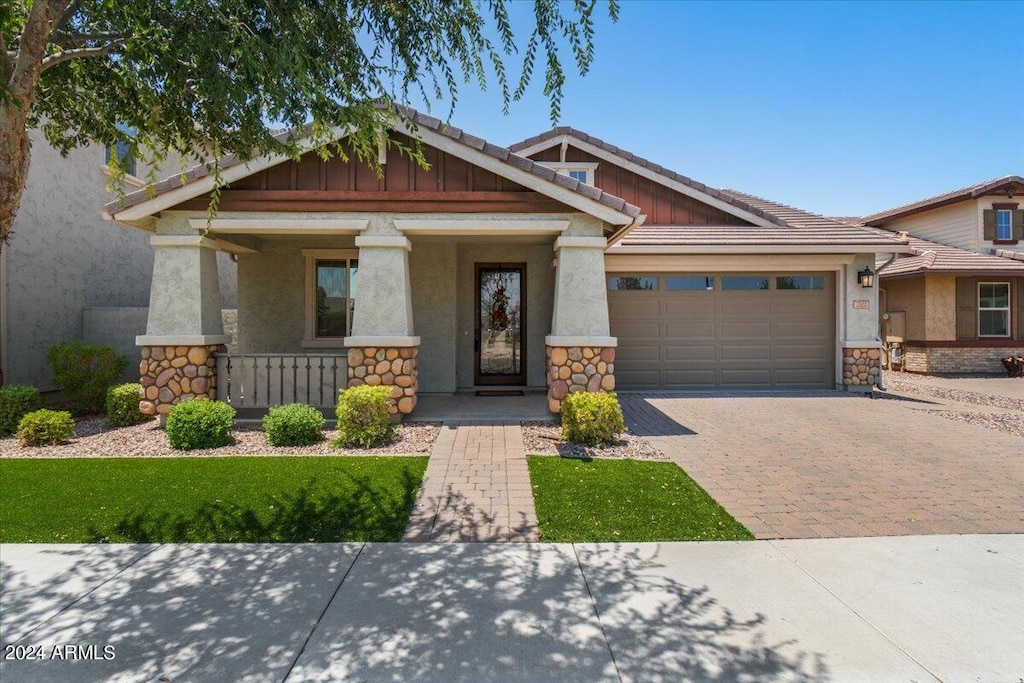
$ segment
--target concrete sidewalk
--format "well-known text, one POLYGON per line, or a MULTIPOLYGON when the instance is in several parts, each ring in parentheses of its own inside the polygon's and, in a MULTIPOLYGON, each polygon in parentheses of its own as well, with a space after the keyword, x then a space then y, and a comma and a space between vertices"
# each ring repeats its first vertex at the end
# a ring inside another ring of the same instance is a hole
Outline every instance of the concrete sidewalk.
POLYGON ((395 544, 90 546, 0 545, 0 639, 4 644, 0 675, 4 683, 23 681, 614 681, 1019 681, 1024 667, 1024 536, 943 536, 720 543, 585 544, 395 544), (37 654, 39 661, 12 660, 37 654))

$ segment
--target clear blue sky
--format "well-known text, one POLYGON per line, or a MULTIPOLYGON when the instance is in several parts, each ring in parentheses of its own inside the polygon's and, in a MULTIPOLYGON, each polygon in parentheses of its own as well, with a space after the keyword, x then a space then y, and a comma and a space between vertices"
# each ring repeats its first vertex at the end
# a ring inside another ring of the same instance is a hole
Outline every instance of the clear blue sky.
MULTIPOLYGON (((1024 174, 1024 2, 793 2, 650 2, 623 0, 619 23, 612 24, 603 13, 598 30, 596 62, 587 78, 569 74, 561 124, 575 127, 712 186, 734 188, 828 215, 862 215, 1009 173, 1024 174)), ((513 105, 509 117, 502 116, 499 94, 464 88, 452 123, 498 144, 509 144, 549 128, 548 104, 537 81, 526 100, 513 105)), ((531 2, 514 5, 517 25, 530 15, 531 2)), ((435 105, 434 113, 443 117, 448 108, 435 105)))

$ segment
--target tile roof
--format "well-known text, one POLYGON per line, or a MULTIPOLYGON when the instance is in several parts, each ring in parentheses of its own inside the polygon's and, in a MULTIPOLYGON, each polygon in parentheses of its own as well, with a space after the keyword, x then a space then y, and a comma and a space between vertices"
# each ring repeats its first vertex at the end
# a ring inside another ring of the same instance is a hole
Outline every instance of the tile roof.
POLYGON ((1012 189, 1018 193, 1024 192, 1024 177, 1017 175, 1007 175, 955 190, 876 213, 863 217, 863 223, 870 225, 882 225, 884 221, 899 218, 961 201, 995 193, 1003 189, 1012 189))
MULTIPOLYGON (((529 159, 514 154, 510 149, 493 144, 409 107, 397 106, 400 115, 417 127, 433 131, 506 163, 511 166, 576 193, 631 218, 637 218, 642 210, 616 196, 556 172, 529 159)), ((152 186, 129 193, 120 199, 108 203, 105 208, 108 213, 112 214, 151 199, 162 194, 210 175, 213 170, 212 163, 206 162, 192 168, 184 174, 184 184, 181 174, 176 174, 152 186)), ((244 162, 232 154, 220 159, 221 171, 244 162)), ((279 139, 286 139, 290 136, 302 137, 301 131, 286 131, 275 136, 279 139)))

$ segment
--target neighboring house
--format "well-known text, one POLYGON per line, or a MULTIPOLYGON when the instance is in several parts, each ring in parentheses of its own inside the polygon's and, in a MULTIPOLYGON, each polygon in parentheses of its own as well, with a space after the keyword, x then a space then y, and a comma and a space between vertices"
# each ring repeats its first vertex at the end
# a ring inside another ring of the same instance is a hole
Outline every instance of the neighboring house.
MULTIPOLYGON (((127 231, 112 231, 103 219, 102 206, 108 200, 105 149, 94 146, 76 149, 63 158, 38 131, 32 131, 32 165, 9 245, 0 246, 0 368, 5 384, 31 384, 43 390, 53 389, 52 377, 44 356, 48 347, 57 343, 84 339, 91 342, 109 344, 136 359, 135 337, 145 325, 154 254, 144 234, 127 231)), ((224 280, 229 306, 234 304, 232 264, 226 263, 224 280)))
POLYGON ((1002 372, 1001 357, 1024 355, 1024 177, 1007 176, 861 218, 862 224, 908 234, 911 252, 881 270, 882 303, 889 342, 900 344, 904 370, 929 373, 1002 372))
POLYGON ((297 400, 331 406, 338 388, 363 384, 392 385, 396 412, 411 413, 419 393, 510 387, 546 387, 553 412, 568 392, 629 388, 748 388, 803 387, 871 390, 879 373, 877 290, 870 271, 879 255, 904 251, 907 244, 891 233, 847 224, 734 192, 713 189, 566 127, 504 149, 409 109, 416 133, 397 121, 391 137, 407 145, 418 135, 431 168, 425 171, 390 147, 380 149, 383 179, 365 164, 306 153, 297 163, 276 155, 243 164, 225 158, 219 214, 208 223, 205 213, 213 180, 204 166, 156 185, 155 193, 135 192, 107 206, 111 219, 150 232, 156 260, 147 332, 137 340, 142 348, 146 411, 164 413, 181 398, 214 394, 244 408, 297 400), (238 351, 224 352, 214 257, 219 250, 238 255, 238 351))

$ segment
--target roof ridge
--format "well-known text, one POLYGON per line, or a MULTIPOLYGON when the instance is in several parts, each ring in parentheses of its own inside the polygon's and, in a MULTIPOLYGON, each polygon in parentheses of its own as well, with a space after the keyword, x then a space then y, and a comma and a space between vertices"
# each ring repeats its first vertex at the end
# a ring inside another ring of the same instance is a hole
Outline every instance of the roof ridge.
POLYGON ((866 223, 879 221, 928 210, 950 203, 955 203, 966 199, 975 198, 1007 184, 1020 184, 1024 189, 1024 177, 1017 174, 1008 174, 977 183, 906 203, 866 215, 861 219, 866 223))

